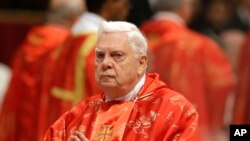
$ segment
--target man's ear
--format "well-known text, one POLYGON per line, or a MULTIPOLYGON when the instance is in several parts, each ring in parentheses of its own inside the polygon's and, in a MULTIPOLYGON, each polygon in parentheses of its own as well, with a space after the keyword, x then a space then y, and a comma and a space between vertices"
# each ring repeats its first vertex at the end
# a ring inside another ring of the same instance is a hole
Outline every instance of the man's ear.
POLYGON ((140 54, 139 61, 139 66, 138 73, 141 74, 142 74, 146 71, 148 59, 147 55, 143 54, 141 56, 140 54))

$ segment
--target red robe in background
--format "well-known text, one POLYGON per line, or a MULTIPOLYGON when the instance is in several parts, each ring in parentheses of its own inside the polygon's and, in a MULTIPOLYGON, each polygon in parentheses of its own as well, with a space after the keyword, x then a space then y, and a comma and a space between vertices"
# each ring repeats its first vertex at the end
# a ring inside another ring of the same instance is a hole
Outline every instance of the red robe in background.
POLYGON ((78 36, 74 37, 63 47, 58 49, 54 53, 50 58, 50 62, 54 62, 51 60, 56 60, 55 64, 52 68, 48 68, 45 75, 50 76, 45 78, 43 85, 43 100, 42 104, 40 108, 41 116, 40 115, 41 126, 45 127, 42 129, 47 129, 51 125, 64 113, 72 108, 74 104, 78 103, 80 100, 99 93, 99 89, 97 86, 95 79, 95 68, 94 61, 95 51, 94 49, 96 42, 97 37, 95 33, 85 33, 78 36), (57 56, 57 59, 53 58, 57 56))
POLYGON ((148 74, 144 86, 138 94, 138 99, 129 101, 118 101, 104 102, 105 100, 103 94, 92 97, 80 102, 53 124, 46 134, 45 141, 55 141, 53 140, 67 141, 74 131, 79 131, 86 135, 86 137, 92 141, 115 141, 127 141, 131 140, 136 141, 152 140, 157 141, 170 141, 174 140, 197 141, 199 140, 198 120, 198 114, 195 109, 183 96, 168 88, 166 84, 159 80, 158 75, 154 74, 148 74))
POLYGON ((245 43, 239 55, 238 67, 237 69, 238 81, 236 91, 234 107, 233 118, 233 123, 238 124, 250 124, 250 112, 249 108, 250 98, 250 62, 249 64, 250 56, 250 31, 249 31, 246 37, 245 43))
POLYGON ((46 126, 52 124, 57 119, 65 112, 72 108, 74 104, 78 103, 80 100, 99 93, 100 91, 95 80, 95 60, 94 62, 95 54, 95 47, 97 38, 97 34, 98 28, 104 19, 98 15, 88 12, 83 14, 73 27, 73 33, 74 35, 70 41, 63 47, 56 50, 54 55, 49 58, 52 62, 53 59, 55 62, 54 68, 47 69, 46 74, 51 78, 44 80, 43 90, 44 104, 40 110, 47 114, 45 114, 41 117, 41 121, 46 121, 46 126), (49 107, 45 105, 51 105, 49 107))
POLYGON ((26 38, 20 47, 13 61, 12 68, 13 70, 12 79, 4 101, 0 117, 0 141, 38 141, 38 131, 39 126, 38 121, 40 114, 39 108, 40 104, 41 88, 41 81, 45 67, 50 66, 50 63, 47 59, 48 55, 55 49, 60 46, 66 41, 70 34, 70 31, 65 27, 50 24, 35 27, 31 29, 26 38))
POLYGON ((200 121, 202 129, 204 129, 205 134, 209 134, 207 131, 217 132, 223 125, 223 119, 226 99, 229 93, 232 89, 233 79, 231 67, 226 57, 215 43, 211 40, 186 28, 185 26, 169 20, 156 20, 144 23, 141 28, 149 40, 149 44, 152 56, 152 64, 150 64, 150 71, 158 73, 163 81, 167 83, 175 90, 181 93, 196 106, 200 115, 200 121))

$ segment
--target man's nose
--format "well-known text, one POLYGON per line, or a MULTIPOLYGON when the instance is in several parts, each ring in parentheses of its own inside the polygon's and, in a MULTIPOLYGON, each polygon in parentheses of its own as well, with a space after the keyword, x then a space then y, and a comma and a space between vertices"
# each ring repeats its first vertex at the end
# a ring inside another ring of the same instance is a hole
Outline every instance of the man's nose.
POLYGON ((105 57, 102 62, 102 69, 104 70, 112 68, 112 58, 108 56, 105 56, 105 57))

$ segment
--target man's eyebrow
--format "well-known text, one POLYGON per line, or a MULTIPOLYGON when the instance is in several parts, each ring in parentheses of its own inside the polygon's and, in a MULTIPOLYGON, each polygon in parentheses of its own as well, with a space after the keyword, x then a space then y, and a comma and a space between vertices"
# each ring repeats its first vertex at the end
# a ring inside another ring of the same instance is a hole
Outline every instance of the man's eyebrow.
POLYGON ((124 52, 119 50, 116 50, 112 51, 112 53, 124 53, 124 52))
POLYGON ((98 48, 95 48, 96 53, 97 52, 101 52, 102 50, 98 48))

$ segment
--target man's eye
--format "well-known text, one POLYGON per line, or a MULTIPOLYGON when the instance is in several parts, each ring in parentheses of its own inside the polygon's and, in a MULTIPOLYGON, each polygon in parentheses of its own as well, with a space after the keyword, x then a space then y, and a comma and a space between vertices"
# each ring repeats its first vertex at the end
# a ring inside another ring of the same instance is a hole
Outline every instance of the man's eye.
POLYGON ((123 58, 124 54, 120 53, 115 53, 111 55, 112 57, 113 58, 117 61, 121 60, 123 58))
POLYGON ((96 53, 96 59, 98 60, 102 60, 104 58, 104 54, 102 53, 96 53))

